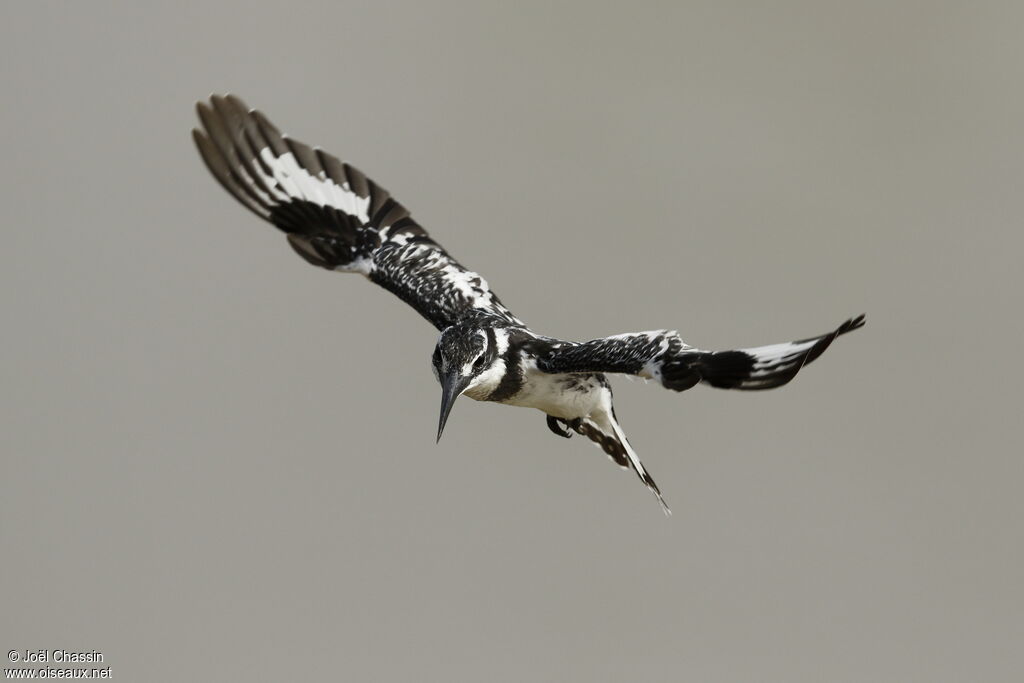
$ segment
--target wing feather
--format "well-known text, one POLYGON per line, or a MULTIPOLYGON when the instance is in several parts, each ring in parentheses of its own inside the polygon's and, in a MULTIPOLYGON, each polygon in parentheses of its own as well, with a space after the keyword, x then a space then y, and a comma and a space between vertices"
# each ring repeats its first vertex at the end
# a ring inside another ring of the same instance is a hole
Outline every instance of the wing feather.
POLYGON ((327 269, 358 272, 400 297, 441 330, 467 316, 486 314, 511 323, 521 324, 500 301, 483 278, 459 264, 411 216, 408 210, 385 190, 354 167, 323 151, 283 134, 263 113, 250 109, 235 95, 212 95, 209 104, 201 102, 196 105, 202 128, 192 132, 203 162, 222 186, 249 210, 284 231, 292 248, 308 262, 327 269))
POLYGON ((747 390, 762 390, 785 385, 806 365, 819 357, 838 336, 863 327, 865 319, 863 314, 848 320, 831 332, 815 337, 787 343, 729 351, 713 352, 693 348, 681 340, 676 332, 663 330, 619 335, 592 340, 584 343, 556 346, 537 361, 541 371, 552 373, 595 372, 631 374, 661 382, 667 388, 682 392, 702 382, 714 387, 747 390))

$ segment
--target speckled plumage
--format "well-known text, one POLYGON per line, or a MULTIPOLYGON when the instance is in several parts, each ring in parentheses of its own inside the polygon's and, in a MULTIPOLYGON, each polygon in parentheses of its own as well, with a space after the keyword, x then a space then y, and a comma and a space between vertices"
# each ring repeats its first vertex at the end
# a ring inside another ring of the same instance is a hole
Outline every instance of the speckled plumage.
POLYGON ((288 244, 308 263, 331 270, 359 273, 404 300, 441 331, 431 363, 444 391, 438 439, 454 400, 462 393, 477 400, 534 408, 546 413, 547 426, 558 436, 583 435, 595 443, 618 465, 633 470, 669 512, 658 488, 627 440, 615 415, 607 373, 623 373, 656 380, 665 387, 679 392, 702 382, 714 387, 752 390, 772 388, 787 383, 805 365, 819 356, 837 336, 863 326, 864 316, 853 318, 830 333, 796 342, 722 352, 701 351, 685 344, 675 331, 662 330, 617 335, 579 343, 537 335, 505 307, 480 275, 463 267, 438 244, 389 193, 352 166, 280 133, 264 116, 229 94, 197 105, 203 128, 192 131, 202 158, 217 180, 242 204, 286 233, 288 244))

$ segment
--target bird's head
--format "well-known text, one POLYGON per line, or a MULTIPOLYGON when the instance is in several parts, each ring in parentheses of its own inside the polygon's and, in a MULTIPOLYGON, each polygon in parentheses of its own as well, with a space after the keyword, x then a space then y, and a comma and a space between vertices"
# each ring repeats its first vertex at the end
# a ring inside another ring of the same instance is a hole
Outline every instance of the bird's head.
POLYGON ((441 437, 446 421, 455 401, 461 394, 466 393, 475 398, 483 398, 498 385, 504 364, 499 360, 494 330, 468 324, 457 324, 443 330, 434 351, 432 361, 434 372, 442 388, 442 400, 437 440, 441 437))

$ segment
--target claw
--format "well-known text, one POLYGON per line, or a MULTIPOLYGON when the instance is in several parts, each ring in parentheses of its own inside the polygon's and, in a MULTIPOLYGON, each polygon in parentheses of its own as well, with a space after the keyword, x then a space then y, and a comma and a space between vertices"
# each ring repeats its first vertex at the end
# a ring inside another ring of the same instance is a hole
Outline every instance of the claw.
POLYGON ((548 414, 546 419, 548 428, 555 434, 565 438, 571 438, 571 432, 562 428, 559 423, 565 423, 560 418, 556 418, 548 414))

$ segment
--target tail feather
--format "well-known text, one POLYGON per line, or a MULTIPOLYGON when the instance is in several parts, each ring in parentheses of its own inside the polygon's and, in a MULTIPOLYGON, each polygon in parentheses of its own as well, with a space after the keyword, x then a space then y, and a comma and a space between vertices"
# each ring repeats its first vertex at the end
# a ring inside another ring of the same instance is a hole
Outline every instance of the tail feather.
POLYGON ((647 471, 625 436, 614 415, 614 410, 607 413, 598 413, 580 421, 574 428, 578 432, 588 437, 604 450, 616 463, 625 468, 633 470, 644 484, 657 498, 666 516, 671 516, 671 511, 654 479, 647 471))
POLYGON ((613 415, 611 421, 611 426, 619 442, 623 447, 632 467, 640 479, 645 485, 657 498, 666 516, 671 516, 672 512, 661 493, 659 488, 654 480, 644 467, 638 456, 629 443, 613 415))

